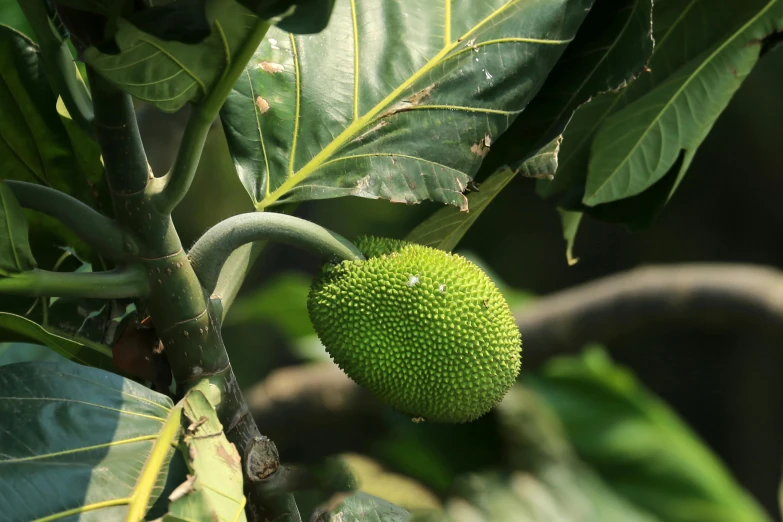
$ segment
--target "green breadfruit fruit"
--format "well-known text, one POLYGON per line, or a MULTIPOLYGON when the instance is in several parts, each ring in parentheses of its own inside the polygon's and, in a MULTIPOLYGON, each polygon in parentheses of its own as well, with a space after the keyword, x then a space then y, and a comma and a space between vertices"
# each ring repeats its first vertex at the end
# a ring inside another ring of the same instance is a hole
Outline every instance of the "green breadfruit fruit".
POLYGON ((483 415, 502 399, 517 377, 521 362, 521 338, 508 305, 496 286, 480 268, 461 256, 398 240, 364 237, 355 243, 368 259, 364 261, 345 261, 337 265, 327 265, 313 283, 308 300, 310 318, 320 339, 333 359, 348 376, 396 409, 415 418, 443 422, 468 422, 483 415))

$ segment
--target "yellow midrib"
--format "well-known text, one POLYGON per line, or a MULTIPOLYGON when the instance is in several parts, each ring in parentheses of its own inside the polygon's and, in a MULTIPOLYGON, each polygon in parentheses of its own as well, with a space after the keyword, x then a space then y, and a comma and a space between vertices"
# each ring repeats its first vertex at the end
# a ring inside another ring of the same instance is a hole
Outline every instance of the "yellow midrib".
POLYGON ((519 0, 509 0, 460 37, 444 47, 421 68, 360 118, 356 119, 349 125, 331 142, 298 171, 292 175, 266 198, 256 206, 256 210, 262 210, 275 202, 292 188, 320 167, 322 163, 347 142, 374 117, 390 105, 408 88, 439 64, 440 60, 455 48, 462 41, 519 0))
POLYGON ((612 172, 593 192, 592 196, 584 201, 588 206, 598 195, 604 188, 615 176, 621 167, 626 164, 652 129, 691 83, 701 73, 703 69, 725 50, 725 49, 754 24, 772 7, 781 0, 771 0, 768 4, 733 34, 721 45, 704 60, 683 83, 681 87, 677 90, 665 105, 661 109, 656 116, 642 133, 639 138, 626 155, 612 172))

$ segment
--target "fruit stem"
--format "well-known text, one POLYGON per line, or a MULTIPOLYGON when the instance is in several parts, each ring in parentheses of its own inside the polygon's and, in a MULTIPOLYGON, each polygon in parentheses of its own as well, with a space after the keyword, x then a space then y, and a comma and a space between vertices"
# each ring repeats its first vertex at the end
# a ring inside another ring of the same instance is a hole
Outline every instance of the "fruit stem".
POLYGON ((233 216, 219 223, 206 232, 195 244, 188 254, 191 263, 201 283, 208 292, 212 293, 215 289, 222 267, 230 255, 241 246, 252 242, 266 240, 282 242, 305 249, 325 258, 332 263, 347 260, 364 260, 363 256, 356 246, 341 236, 307 220, 279 213, 256 212, 233 216))

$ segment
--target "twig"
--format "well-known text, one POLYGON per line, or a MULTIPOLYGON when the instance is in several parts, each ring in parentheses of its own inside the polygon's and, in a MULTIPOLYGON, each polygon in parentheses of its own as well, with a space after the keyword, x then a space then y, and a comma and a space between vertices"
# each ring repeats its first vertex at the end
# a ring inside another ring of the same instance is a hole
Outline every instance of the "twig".
POLYGON ((87 273, 73 272, 53 272, 37 269, 0 278, 0 294, 36 297, 75 297, 109 299, 140 297, 146 296, 148 289, 147 277, 142 267, 134 266, 103 272, 91 272, 87 273))

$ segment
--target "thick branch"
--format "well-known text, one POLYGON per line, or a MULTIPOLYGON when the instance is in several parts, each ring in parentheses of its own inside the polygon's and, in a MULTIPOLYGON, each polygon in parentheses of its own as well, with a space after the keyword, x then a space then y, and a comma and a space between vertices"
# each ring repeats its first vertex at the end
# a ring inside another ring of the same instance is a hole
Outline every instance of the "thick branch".
POLYGON ((283 214, 258 212, 236 215, 219 223, 206 232, 196 243, 190 251, 188 256, 203 286, 211 293, 215 289, 221 269, 228 258, 237 248, 252 242, 265 240, 282 242, 308 250, 322 256, 330 261, 357 260, 363 259, 361 252, 351 243, 343 237, 307 220, 283 214))
POLYGON ((53 272, 37 269, 0 278, 0 294, 17 295, 31 297, 74 297, 108 299, 139 297, 145 297, 149 291, 146 274, 142 267, 127 267, 109 271, 88 273, 70 272, 53 272))
POLYGON ((171 213, 188 191, 195 175, 210 127, 217 117, 223 104, 266 34, 270 24, 264 21, 258 21, 239 51, 232 59, 232 63, 223 76, 203 101, 195 107, 187 124, 177 156, 171 170, 160 182, 162 186, 156 195, 155 202, 160 212, 164 214, 171 213))
POLYGON ((66 226, 80 238, 105 257, 114 261, 122 260, 129 254, 135 253, 136 247, 135 243, 119 226, 116 222, 96 211, 87 205, 67 194, 45 186, 20 181, 6 180, 7 184, 11 189, 22 207, 41 212, 55 218, 66 226))
POLYGON ((94 70, 88 66, 88 77, 92 92, 94 105, 96 129, 106 171, 108 183, 113 193, 124 195, 138 193, 145 189, 150 176, 150 172, 138 127, 132 97, 115 87, 94 70))
POLYGON ((693 264, 689 265, 646 267, 607 277, 539 299, 517 311, 515 315, 522 335, 524 359, 539 360, 556 353, 575 350, 592 341, 608 341, 620 335, 651 325, 678 323, 717 326, 739 325, 766 328, 783 328, 783 273, 772 268, 735 264, 693 264))

